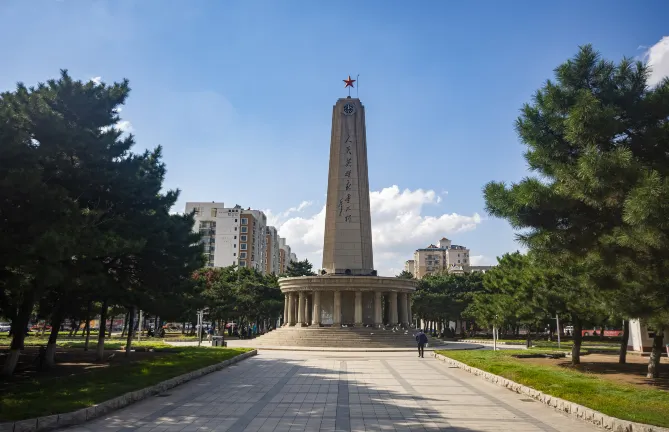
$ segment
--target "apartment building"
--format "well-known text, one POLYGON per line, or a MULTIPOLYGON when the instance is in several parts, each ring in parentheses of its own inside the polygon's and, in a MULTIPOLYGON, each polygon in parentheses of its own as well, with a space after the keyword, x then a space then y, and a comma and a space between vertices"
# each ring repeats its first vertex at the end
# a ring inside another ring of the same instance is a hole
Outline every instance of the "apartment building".
POLYGON ((415 274, 415 261, 413 260, 407 260, 405 263, 405 268, 404 270, 412 274, 415 274))
POLYGON ((428 274, 444 272, 459 274, 471 271, 471 265, 469 257, 470 251, 466 247, 452 244, 451 240, 444 237, 439 241, 437 245, 432 244, 425 248, 417 249, 414 253, 413 260, 408 260, 405 264, 405 270, 412 273, 416 279, 420 279, 428 274))
POLYGON ((277 275, 281 274, 279 240, 277 229, 272 226, 267 226, 265 236, 266 240, 265 257, 265 273, 277 275))
POLYGON ((286 238, 279 237, 279 260, 280 274, 284 274, 286 271, 291 261, 297 261, 297 257, 293 254, 292 254, 290 246, 286 242, 286 238))
POLYGON ((204 245, 204 251, 207 258, 207 267, 223 267, 239 264, 239 231, 242 208, 238 206, 231 208, 226 208, 224 203, 208 202, 188 202, 186 206, 186 213, 194 212, 195 221, 194 230, 202 235, 201 241, 204 245))

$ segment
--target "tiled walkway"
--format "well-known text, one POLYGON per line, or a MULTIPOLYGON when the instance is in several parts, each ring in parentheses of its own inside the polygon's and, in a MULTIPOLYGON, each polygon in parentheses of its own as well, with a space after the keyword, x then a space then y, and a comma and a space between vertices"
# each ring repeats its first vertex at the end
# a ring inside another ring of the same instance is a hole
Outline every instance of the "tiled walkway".
POLYGON ((70 428, 69 432, 108 431, 140 432, 179 431, 263 431, 436 431, 506 431, 523 432, 527 431, 566 432, 597 431, 595 427, 577 421, 522 396, 496 386, 431 358, 419 359, 412 353, 344 353, 265 351, 252 359, 173 389, 166 394, 150 398, 80 427, 70 428))

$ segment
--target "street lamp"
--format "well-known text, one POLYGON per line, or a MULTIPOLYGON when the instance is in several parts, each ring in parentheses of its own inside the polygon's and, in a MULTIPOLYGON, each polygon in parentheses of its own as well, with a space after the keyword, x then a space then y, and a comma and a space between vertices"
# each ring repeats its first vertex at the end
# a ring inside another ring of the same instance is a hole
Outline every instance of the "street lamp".
POLYGON ((554 318, 556 321, 557 330, 558 346, 559 350, 561 347, 561 341, 559 316, 556 312, 556 317, 554 318))

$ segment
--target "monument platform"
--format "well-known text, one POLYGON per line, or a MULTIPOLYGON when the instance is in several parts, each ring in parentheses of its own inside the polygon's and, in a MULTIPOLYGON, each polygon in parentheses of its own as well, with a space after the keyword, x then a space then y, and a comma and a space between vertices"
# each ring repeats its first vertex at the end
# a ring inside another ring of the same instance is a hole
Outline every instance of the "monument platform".
POLYGON ((415 330, 411 329, 407 330, 401 329, 400 330, 346 327, 341 328, 325 327, 283 327, 252 340, 248 341, 250 346, 273 349, 288 348, 319 348, 339 350, 380 350, 399 349, 403 350, 416 349, 416 342, 413 334, 415 330))

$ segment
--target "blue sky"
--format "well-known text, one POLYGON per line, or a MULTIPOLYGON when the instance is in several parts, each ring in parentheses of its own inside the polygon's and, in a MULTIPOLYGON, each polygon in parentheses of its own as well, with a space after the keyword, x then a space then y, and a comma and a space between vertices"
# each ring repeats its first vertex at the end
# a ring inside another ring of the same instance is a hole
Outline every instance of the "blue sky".
MULTIPOLYGON (((302 1, 187 1, 147 0, 140 1, 8 0, 1 2, 0 53, 0 89, 9 90, 20 80, 30 85, 56 76, 62 67, 79 79, 101 78, 106 82, 129 78, 133 92, 121 115, 137 138, 137 150, 162 144, 168 169, 167 187, 183 190, 177 210, 183 210, 185 201, 221 201, 265 210, 300 257, 309 257, 319 268, 332 106, 339 97, 347 96, 341 79, 360 74, 359 96, 366 108, 376 265, 382 275, 398 272, 414 250, 446 236, 458 244, 469 246, 478 263, 493 263, 495 257, 518 248, 507 222, 486 217, 481 187, 490 180, 516 181, 528 174, 513 124, 520 108, 563 61, 575 54, 580 44, 592 43, 606 58, 640 57, 669 34, 669 2, 665 1, 439 1, 413 3, 396 1, 328 2, 302 1)), ((659 58, 667 65, 669 55, 659 49, 659 58)))

